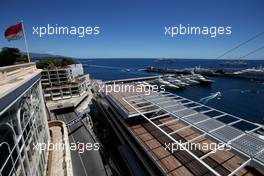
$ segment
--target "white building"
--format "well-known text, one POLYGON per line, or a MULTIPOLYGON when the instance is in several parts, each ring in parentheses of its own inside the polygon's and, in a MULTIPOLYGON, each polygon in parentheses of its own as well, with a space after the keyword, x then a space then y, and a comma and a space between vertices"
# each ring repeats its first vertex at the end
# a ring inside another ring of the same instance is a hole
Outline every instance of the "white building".
POLYGON ((44 96, 46 100, 58 100, 76 97, 83 96, 81 95, 85 94, 89 87, 90 83, 89 75, 84 75, 82 64, 73 64, 62 68, 50 69, 43 70, 41 74, 42 76, 41 81, 44 91, 44 96))
POLYGON ((32 175, 37 176, 46 175, 47 157, 48 153, 47 150, 36 150, 35 146, 39 143, 46 144, 48 143, 49 135, 48 125, 40 81, 41 75, 41 71, 36 68, 35 64, 23 64, 4 67, 0 67, 0 176, 4 176, 15 175, 19 176, 26 175, 32 175))
POLYGON ((41 72, 42 77, 41 81, 43 85, 49 85, 65 83, 70 82, 74 82, 75 80, 83 75, 84 75, 82 64, 73 64, 65 67, 52 69, 46 69, 42 70, 42 74, 41 72))

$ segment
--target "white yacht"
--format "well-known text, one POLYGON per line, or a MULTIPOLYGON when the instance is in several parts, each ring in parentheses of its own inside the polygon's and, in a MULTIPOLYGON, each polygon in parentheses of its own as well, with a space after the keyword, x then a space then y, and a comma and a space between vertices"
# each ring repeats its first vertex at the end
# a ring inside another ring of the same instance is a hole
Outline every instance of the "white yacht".
POLYGON ((167 89, 174 90, 179 89, 179 86, 177 86, 167 81, 164 81, 164 80, 160 78, 160 79, 157 80, 158 83, 162 85, 165 85, 166 90, 167 89))
POLYGON ((192 79, 194 79, 196 81, 200 82, 202 84, 210 84, 214 82, 215 81, 206 78, 206 77, 199 74, 197 74, 193 72, 192 73, 192 79))
POLYGON ((182 76, 184 75, 180 76, 177 78, 181 80, 181 81, 190 85, 198 84, 200 82, 193 80, 187 76, 182 76))
POLYGON ((178 79, 174 79, 170 81, 171 83, 180 87, 185 87, 189 85, 190 84, 185 83, 178 79))
POLYGON ((260 80, 264 80, 264 69, 262 66, 258 68, 252 67, 254 68, 250 68, 235 72, 234 73, 235 76, 243 78, 247 78, 260 80))

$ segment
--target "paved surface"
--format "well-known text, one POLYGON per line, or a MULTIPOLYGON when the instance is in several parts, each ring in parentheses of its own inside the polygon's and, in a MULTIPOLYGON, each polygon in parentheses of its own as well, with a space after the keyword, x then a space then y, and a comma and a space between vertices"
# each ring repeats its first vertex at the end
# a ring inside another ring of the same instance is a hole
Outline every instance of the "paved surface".
POLYGON ((88 92, 88 96, 84 99, 86 100, 82 100, 84 101, 82 102, 78 105, 79 106, 75 108, 75 111, 79 113, 80 113, 86 110, 88 106, 88 105, 91 101, 91 100, 93 97, 93 95, 91 91, 90 90, 86 91, 88 92))
MULTIPOLYGON (((102 176, 107 175, 104 168, 99 152, 100 151, 92 150, 84 150, 84 153, 81 153, 77 150, 71 150, 72 163, 73 171, 74 176, 102 176)), ((85 126, 83 126, 82 122, 73 125, 68 129, 69 135, 69 142, 71 147, 71 143, 76 143, 74 144, 81 143, 94 143, 93 139, 92 138, 88 132, 85 126)), ((71 112, 69 113, 57 115, 58 120, 62 120, 66 123, 76 117, 75 113, 71 112)))
MULTIPOLYGON (((51 151, 53 152, 50 152, 51 156, 51 158, 50 162, 52 163, 51 166, 50 171, 50 175, 63 176, 64 174, 64 161, 63 163, 64 157, 64 151, 57 148, 53 148, 55 149, 51 151)), ((54 145, 54 146, 59 145, 64 143, 63 139, 63 135, 61 131, 63 129, 59 126, 55 126, 48 128, 50 129, 52 134, 51 143, 55 144, 54 145)))
POLYGON ((88 90, 86 93, 81 96, 68 98, 69 99, 62 99, 51 101, 47 101, 46 104, 48 108, 48 109, 52 110, 62 108, 76 107, 83 99, 91 94, 90 90, 89 92, 88 90))

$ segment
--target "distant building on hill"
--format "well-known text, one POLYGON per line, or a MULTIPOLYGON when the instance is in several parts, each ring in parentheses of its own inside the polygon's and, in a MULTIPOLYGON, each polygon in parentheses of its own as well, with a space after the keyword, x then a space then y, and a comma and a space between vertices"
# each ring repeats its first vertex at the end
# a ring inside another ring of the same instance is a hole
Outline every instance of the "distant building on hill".
POLYGON ((47 101, 60 100, 69 98, 78 97, 84 95, 88 89, 90 85, 90 80, 89 75, 84 75, 82 64, 74 64, 63 67, 59 67, 52 69, 43 69, 42 73, 41 74, 41 83, 44 90, 44 96, 47 101))

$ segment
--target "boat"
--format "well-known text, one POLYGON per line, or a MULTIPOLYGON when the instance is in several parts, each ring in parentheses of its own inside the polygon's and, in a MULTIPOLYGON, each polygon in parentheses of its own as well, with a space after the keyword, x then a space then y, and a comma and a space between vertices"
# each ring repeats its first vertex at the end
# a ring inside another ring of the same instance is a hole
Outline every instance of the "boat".
POLYGON ((180 87, 187 87, 185 86, 190 85, 179 80, 172 80, 174 81, 170 81, 170 83, 180 87))
POLYGON ((198 67, 196 66, 193 71, 198 74, 209 75, 215 74, 214 73, 214 71, 206 68, 203 68, 199 65, 198 67))
POLYGON ((236 77, 245 78, 253 79, 258 80, 262 80, 260 81, 264 80, 264 69, 261 65, 259 68, 254 68, 256 67, 246 69, 239 71, 237 71, 233 73, 236 77))
POLYGON ((155 59, 154 62, 158 62, 167 63, 174 63, 177 61, 175 59, 171 59, 159 58, 160 59, 155 59))
POLYGON ((170 83, 175 85, 179 87, 185 87, 189 85, 190 84, 185 83, 178 79, 170 76, 165 80, 169 82, 170 82, 170 83))
POLYGON ((186 76, 182 76, 184 75, 177 77, 178 79, 185 83, 186 83, 190 85, 194 85, 200 83, 197 81, 193 80, 190 78, 186 76))
POLYGON ((195 85, 193 84, 198 84, 199 82, 188 77, 186 77, 185 80, 188 80, 191 84, 195 85))
POLYGON ((202 84, 210 84, 214 82, 214 81, 207 78, 206 77, 199 74, 197 74, 193 72, 192 73, 192 79, 194 79, 196 81, 200 82, 202 84))
POLYGON ((165 85, 165 89, 174 90, 180 89, 179 88, 179 86, 177 86, 167 81, 164 81, 164 80, 160 78, 155 81, 153 82, 156 82, 160 85, 165 85))
POLYGON ((248 64, 246 62, 239 60, 228 60, 230 61, 225 61, 221 63, 220 64, 220 65, 225 66, 245 66, 248 64))

